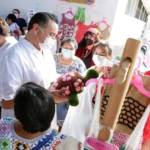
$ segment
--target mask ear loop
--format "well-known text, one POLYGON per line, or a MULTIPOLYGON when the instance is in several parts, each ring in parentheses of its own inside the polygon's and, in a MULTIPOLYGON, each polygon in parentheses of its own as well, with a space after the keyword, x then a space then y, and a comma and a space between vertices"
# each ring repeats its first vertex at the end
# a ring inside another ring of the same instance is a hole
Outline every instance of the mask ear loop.
POLYGON ((43 31, 39 25, 39 27, 40 29, 45 38, 46 38, 46 37, 43 31))
POLYGON ((46 40, 46 38, 49 38, 55 40, 56 40, 56 36, 55 38, 45 36, 44 32, 43 31, 39 25, 39 27, 46 40))
POLYGON ((40 43, 39 39, 38 38, 36 33, 35 35, 37 39, 38 43, 40 43))

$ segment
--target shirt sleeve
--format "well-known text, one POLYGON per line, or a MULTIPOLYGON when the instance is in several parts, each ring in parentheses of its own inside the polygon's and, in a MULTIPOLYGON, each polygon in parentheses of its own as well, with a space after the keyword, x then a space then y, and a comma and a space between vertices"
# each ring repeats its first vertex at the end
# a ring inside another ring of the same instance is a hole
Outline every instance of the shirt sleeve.
POLYGON ((12 23, 14 24, 10 25, 10 31, 12 32, 16 30, 21 29, 19 27, 16 23, 12 23))
POLYGON ((22 18, 21 23, 21 27, 27 27, 27 23, 26 22, 22 17, 21 20, 22 18))
POLYGON ((5 58, 3 65, 1 76, 1 93, 2 99, 6 100, 10 100, 13 99, 15 94, 17 90, 22 84, 23 78, 22 67, 21 63, 20 58, 17 54, 14 53, 14 51, 10 51, 12 52, 8 54, 5 58))

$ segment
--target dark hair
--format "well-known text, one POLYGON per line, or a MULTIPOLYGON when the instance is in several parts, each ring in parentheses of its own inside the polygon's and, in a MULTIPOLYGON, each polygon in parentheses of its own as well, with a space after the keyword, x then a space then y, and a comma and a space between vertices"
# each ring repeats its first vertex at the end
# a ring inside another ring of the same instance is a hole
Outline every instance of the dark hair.
POLYGON ((61 48, 65 43, 69 42, 67 43, 73 43, 73 44, 75 48, 75 51, 78 47, 78 45, 75 39, 76 38, 70 37, 66 37, 68 38, 64 38, 61 42, 61 48))
POLYGON ((4 36, 8 36, 10 32, 9 26, 8 25, 4 19, 0 18, 0 35, 4 36))
POLYGON ((14 98, 14 107, 15 117, 19 120, 23 127, 23 129, 31 133, 33 133, 42 132, 46 130, 50 127, 52 119, 53 119, 55 111, 55 107, 54 100, 49 91, 48 91, 42 87, 34 83, 30 82, 21 86, 16 93, 15 97, 14 98))
POLYGON ((54 21, 54 22, 58 24, 58 20, 57 16, 56 16, 53 14, 46 12, 38 12, 40 13, 36 13, 31 19, 28 26, 28 31, 29 31, 34 27, 32 26, 36 23, 39 24, 40 27, 43 28, 47 27, 48 23, 50 19, 54 21))
MULTIPOLYGON (((85 36, 89 35, 87 34, 94 35, 92 32, 88 31, 84 34, 84 35, 83 39, 78 43, 78 47, 86 46, 85 45, 85 36)), ((95 43, 99 42, 99 38, 95 35, 95 41, 96 39, 95 43)))
POLYGON ((100 41, 101 42, 96 43, 95 47, 93 52, 94 52, 96 48, 100 46, 101 48, 102 46, 103 50, 105 50, 108 56, 112 56, 112 50, 109 45, 108 43, 104 43, 100 41))
POLYGON ((7 19, 11 19, 12 22, 17 22, 17 19, 15 15, 13 14, 9 14, 7 17, 7 19))
POLYGON ((13 9, 14 12, 14 10, 18 12, 19 15, 20 13, 21 12, 17 9, 13 9))

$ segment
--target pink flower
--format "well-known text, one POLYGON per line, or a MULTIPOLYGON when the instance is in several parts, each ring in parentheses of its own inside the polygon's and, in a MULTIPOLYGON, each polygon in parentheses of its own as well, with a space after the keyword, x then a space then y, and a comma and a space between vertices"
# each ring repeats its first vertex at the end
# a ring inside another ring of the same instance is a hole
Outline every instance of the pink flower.
POLYGON ((81 79, 77 79, 77 82, 81 83, 83 81, 81 79))
POLYGON ((80 83, 76 82, 74 84, 75 87, 79 86, 79 84, 80 83))
POLYGON ((65 77, 64 76, 63 81, 67 81, 67 78, 65 77))
POLYGON ((69 75, 67 78, 67 81, 70 81, 72 79, 69 75))

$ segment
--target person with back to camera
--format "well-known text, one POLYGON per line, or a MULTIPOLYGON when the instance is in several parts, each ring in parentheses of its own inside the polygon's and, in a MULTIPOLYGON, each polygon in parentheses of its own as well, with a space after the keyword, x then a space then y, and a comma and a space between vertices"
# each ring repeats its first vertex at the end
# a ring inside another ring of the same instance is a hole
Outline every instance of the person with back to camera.
POLYGON ((87 69, 94 65, 94 63, 92 59, 93 49, 94 51, 94 45, 99 41, 99 37, 100 33, 96 28, 89 28, 85 33, 83 38, 78 44, 78 49, 76 51, 76 56, 80 58, 82 61, 83 59, 84 64, 85 64, 87 69))
POLYGON ((21 86, 17 91, 14 97, 14 110, 16 119, 10 118, 11 117, 2 118, 0 121, 0 149, 19 150, 30 150, 28 149, 37 150, 54 150, 54 148, 62 142, 66 137, 66 136, 58 133, 54 130, 51 127, 51 123, 53 119, 55 111, 55 105, 54 100, 50 92, 35 83, 30 82, 21 86))

